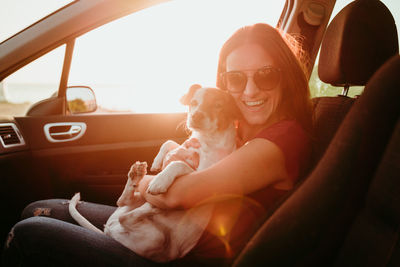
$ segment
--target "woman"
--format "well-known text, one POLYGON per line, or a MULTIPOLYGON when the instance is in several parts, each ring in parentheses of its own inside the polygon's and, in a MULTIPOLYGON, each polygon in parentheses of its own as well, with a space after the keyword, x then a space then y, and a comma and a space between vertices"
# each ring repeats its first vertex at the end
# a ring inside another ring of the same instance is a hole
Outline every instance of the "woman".
MULTIPOLYGON (((310 138, 308 134, 311 130, 312 115, 307 78, 300 62, 300 54, 288 36, 265 24, 258 24, 237 30, 221 49, 218 67, 217 86, 231 93, 242 113, 243 119, 238 122, 238 149, 233 153, 211 167, 202 171, 192 173, 176 180, 165 195, 148 195, 146 189, 153 176, 146 176, 139 185, 139 189, 147 201, 162 208, 180 208, 189 209, 207 201, 215 203, 214 213, 207 229, 196 247, 184 260, 222 263, 230 263, 254 232, 268 212, 294 185, 306 168, 311 150, 310 138)), ((14 227, 6 246, 4 260, 14 263, 20 260, 31 262, 82 264, 124 265, 129 264, 148 265, 152 263, 141 258, 107 236, 103 236, 63 221, 73 222, 69 216, 67 206, 60 200, 34 202, 23 211, 23 218, 32 217, 34 212, 46 214, 46 210, 37 208, 52 207, 51 218, 43 217, 30 218, 19 223, 14 227)), ((85 203, 80 206, 81 213, 98 227, 105 223, 114 208, 90 203, 85 203)), ((169 160, 180 158, 179 153, 169 160)))
POLYGON ((139 189, 148 202, 163 208, 182 208, 189 209, 205 201, 215 201, 216 197, 223 198, 224 202, 220 203, 208 228, 209 237, 203 238, 191 254, 201 255, 199 258, 210 257, 234 256, 242 247, 258 225, 257 219, 270 210, 294 185, 296 181, 306 169, 311 150, 310 138, 308 134, 311 130, 312 120, 312 113, 309 95, 308 81, 301 65, 295 53, 299 51, 292 39, 275 29, 265 24, 257 24, 239 30, 227 41, 221 50, 218 67, 217 86, 231 93, 244 117, 238 124, 238 141, 240 148, 227 157, 206 170, 195 172, 178 179, 166 194, 153 196, 146 193, 147 186, 153 177, 147 175, 140 185, 139 189), (223 225, 217 223, 222 217, 226 218, 223 225), (219 233, 222 226, 225 230, 223 236, 219 233), (211 239, 209 235, 218 237, 219 241, 211 239), (241 218, 238 222, 236 218, 241 218))

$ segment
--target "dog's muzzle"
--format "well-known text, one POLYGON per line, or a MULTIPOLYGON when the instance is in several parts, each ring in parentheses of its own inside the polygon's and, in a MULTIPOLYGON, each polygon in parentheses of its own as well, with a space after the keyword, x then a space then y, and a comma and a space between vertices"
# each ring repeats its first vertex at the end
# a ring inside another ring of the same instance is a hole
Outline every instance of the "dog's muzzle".
POLYGON ((204 121, 205 115, 201 112, 197 112, 193 114, 189 117, 189 127, 197 129, 201 129, 204 123, 204 121))

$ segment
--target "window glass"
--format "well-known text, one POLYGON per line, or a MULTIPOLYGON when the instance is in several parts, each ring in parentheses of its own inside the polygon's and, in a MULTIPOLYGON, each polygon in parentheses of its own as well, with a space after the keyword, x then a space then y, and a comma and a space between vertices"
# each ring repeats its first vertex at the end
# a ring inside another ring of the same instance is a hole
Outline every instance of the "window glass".
MULTIPOLYGON (((309 82, 310 91, 311 97, 330 96, 336 96, 340 94, 342 94, 344 87, 336 87, 329 84, 323 82, 319 79, 318 72, 318 59, 317 59, 312 71, 309 82)), ((363 92, 364 86, 351 86, 349 91, 348 92, 348 96, 350 97, 354 97, 359 96, 363 92)))
POLYGON ((65 50, 65 45, 55 49, 20 69, 0 82, 0 115, 4 115, 21 116, 26 114, 26 112, 32 104, 50 97, 57 92, 60 80, 65 50))
POLYGON ((186 109, 179 103, 179 99, 193 83, 198 83, 204 86, 215 86, 218 53, 224 41, 236 30, 242 26, 260 22, 265 22, 275 26, 283 9, 285 0, 273 1, 245 0, 240 1, 224 0, 177 0, 146 9, 105 25, 80 37, 76 40, 69 81, 69 85, 83 85, 90 86, 95 92, 100 112, 116 111, 146 113, 171 112, 182 112, 186 109))
MULTIPOLYGON (((316 62, 313 69, 309 84, 312 97, 325 96, 335 96, 342 93, 343 87, 335 87, 325 83, 320 80, 318 76, 318 56, 316 62)), ((400 1, 396 0, 381 0, 388 8, 392 14, 396 23, 396 25, 400 25, 400 1)), ((331 21, 339 11, 351 2, 351 0, 337 0, 333 11, 331 17, 331 21)), ((364 86, 352 86, 349 91, 348 96, 353 97, 361 94, 363 90, 364 86)), ((399 36, 399 27, 397 27, 398 35, 399 36)))
POLYGON ((400 42, 400 1, 396 0, 381 0, 381 2, 383 2, 385 4, 392 14, 396 23, 398 35, 399 40, 400 42))

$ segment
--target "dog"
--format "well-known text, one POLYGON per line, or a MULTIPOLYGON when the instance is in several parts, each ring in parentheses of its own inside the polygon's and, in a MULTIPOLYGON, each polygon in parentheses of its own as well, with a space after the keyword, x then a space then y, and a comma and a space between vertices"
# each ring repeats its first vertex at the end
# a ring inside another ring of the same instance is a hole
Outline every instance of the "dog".
MULTIPOLYGON (((157 262, 166 262, 183 257, 195 246, 209 222, 213 208, 212 204, 200 205, 188 211, 182 210, 162 210, 143 200, 137 190, 138 184, 147 171, 147 162, 137 162, 132 165, 128 174, 128 179, 123 192, 117 202, 118 207, 108 220, 104 228, 104 233, 110 236, 139 255, 157 262)), ((187 128, 192 131, 189 139, 181 146, 173 141, 168 141, 163 144, 153 162, 151 171, 160 171, 148 185, 147 192, 153 194, 165 193, 177 177, 187 174, 196 170, 202 170, 210 166, 228 155, 236 149, 236 136, 235 121, 240 118, 241 114, 232 97, 225 91, 215 88, 203 88, 198 85, 193 85, 188 92, 181 100, 182 104, 190 106, 186 122, 187 128), (184 159, 187 161, 172 161, 164 168, 163 164, 168 156, 183 147, 199 157, 184 159)), ((69 206, 70 214, 81 226, 103 233, 89 222, 76 210, 76 206, 80 199, 80 195, 78 192, 71 200, 69 206)))

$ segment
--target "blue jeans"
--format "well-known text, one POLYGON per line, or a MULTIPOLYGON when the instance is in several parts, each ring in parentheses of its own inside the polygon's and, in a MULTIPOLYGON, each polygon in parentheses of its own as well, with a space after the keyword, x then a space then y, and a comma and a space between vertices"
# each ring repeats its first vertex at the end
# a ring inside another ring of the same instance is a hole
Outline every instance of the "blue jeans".
MULTIPOLYGON (((135 254, 135 253, 108 236, 78 226, 69 214, 67 201, 60 199, 54 199, 34 202, 25 208, 22 214, 22 220, 13 227, 6 242, 2 257, 2 262, 3 266, 154 266, 159 265, 135 254)), ((82 215, 86 217, 90 222, 100 229, 102 229, 108 218, 116 208, 109 206, 98 204, 83 202, 79 204, 78 209, 82 215)))

